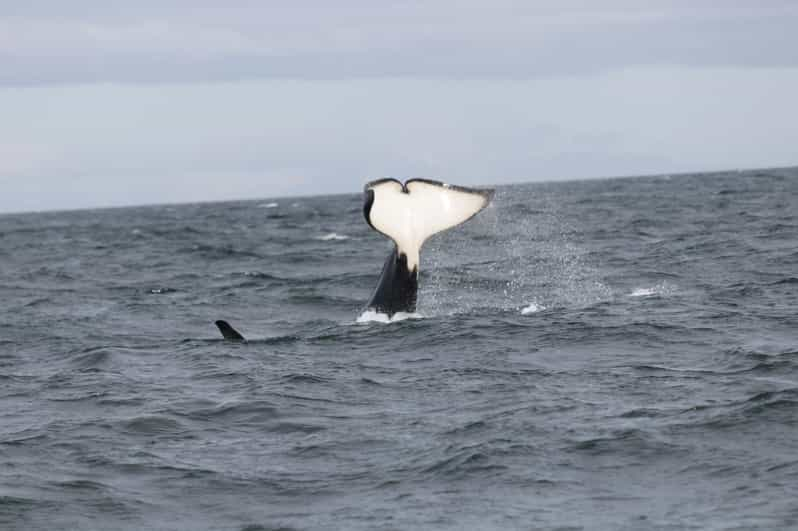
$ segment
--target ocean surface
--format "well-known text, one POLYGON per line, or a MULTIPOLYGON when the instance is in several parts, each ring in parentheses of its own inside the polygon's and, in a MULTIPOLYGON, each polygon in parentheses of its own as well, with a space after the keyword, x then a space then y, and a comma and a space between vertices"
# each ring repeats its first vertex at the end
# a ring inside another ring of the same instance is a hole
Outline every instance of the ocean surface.
POLYGON ((364 223, 360 194, 317 197, 0 216, 0 528, 4 530, 379 530, 454 529, 665 530, 798 529, 798 169, 791 169, 501 186, 491 206, 465 225, 431 239, 422 253, 419 317, 386 324, 360 317, 392 245, 364 223), (250 340, 241 344, 223 341, 212 321, 226 318, 250 340))

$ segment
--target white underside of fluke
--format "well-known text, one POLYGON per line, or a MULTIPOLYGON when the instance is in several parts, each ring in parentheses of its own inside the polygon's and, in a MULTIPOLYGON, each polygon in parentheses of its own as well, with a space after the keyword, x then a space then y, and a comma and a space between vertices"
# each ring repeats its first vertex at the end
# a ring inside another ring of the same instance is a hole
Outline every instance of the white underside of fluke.
POLYGON ((404 186, 396 180, 382 180, 366 185, 366 189, 374 192, 374 198, 369 215, 369 221, 376 230, 389 237, 396 243, 399 253, 404 253, 407 257, 407 264, 410 271, 419 266, 419 255, 421 246, 430 236, 458 225, 468 220, 489 204, 491 192, 451 186, 431 181, 417 180, 410 180, 404 186))

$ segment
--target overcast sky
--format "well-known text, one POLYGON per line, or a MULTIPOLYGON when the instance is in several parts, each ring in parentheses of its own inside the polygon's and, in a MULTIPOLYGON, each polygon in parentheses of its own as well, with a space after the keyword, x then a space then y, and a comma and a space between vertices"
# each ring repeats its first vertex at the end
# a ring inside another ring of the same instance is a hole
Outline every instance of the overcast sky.
POLYGON ((383 1, 365 0, 221 1, 5 0, 0 3, 0 212, 359 191, 366 180, 382 177, 431 177, 465 185, 756 167, 798 165, 798 2, 791 0, 533 1, 383 1))

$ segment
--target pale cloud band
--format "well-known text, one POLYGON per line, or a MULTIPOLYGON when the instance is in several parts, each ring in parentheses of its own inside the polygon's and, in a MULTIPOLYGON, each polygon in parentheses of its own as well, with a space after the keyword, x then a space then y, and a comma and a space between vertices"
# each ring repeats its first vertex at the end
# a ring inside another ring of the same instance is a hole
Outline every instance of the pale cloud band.
POLYGON ((249 79, 335 79, 380 77, 525 79, 561 75, 579 75, 637 66, 783 67, 798 66, 795 30, 798 25, 798 3, 785 1, 749 2, 712 0, 636 2, 499 1, 399 2, 346 1, 252 2, 180 2, 79 0, 71 2, 29 0, 0 5, 0 85, 108 82, 201 82, 249 79))

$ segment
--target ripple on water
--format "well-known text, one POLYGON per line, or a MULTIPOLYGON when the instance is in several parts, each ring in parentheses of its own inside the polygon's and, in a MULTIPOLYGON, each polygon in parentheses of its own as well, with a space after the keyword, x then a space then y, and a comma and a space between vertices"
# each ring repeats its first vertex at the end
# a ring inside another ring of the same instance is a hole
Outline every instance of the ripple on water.
POLYGON ((180 435, 186 433, 188 429, 179 422, 169 417, 154 415, 146 415, 128 419, 119 423, 120 428, 125 432, 131 435, 146 436, 173 435, 180 435))

